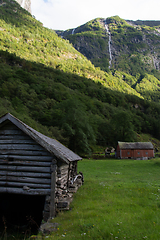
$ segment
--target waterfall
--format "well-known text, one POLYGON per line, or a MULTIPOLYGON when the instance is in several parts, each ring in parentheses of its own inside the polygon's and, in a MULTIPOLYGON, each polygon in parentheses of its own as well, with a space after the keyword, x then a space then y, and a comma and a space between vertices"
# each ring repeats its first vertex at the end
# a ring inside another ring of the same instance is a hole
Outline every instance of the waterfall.
POLYGON ((75 27, 72 31, 72 36, 74 33, 76 28, 75 27))
POLYGON ((21 7, 24 8, 25 8, 25 0, 22 0, 22 2, 21 7))
POLYGON ((109 45, 109 54, 110 58, 109 63, 109 68, 111 68, 112 64, 112 57, 111 44, 111 33, 110 33, 108 25, 106 19, 105 21, 105 27, 106 31, 109 36, 108 47, 109 45))

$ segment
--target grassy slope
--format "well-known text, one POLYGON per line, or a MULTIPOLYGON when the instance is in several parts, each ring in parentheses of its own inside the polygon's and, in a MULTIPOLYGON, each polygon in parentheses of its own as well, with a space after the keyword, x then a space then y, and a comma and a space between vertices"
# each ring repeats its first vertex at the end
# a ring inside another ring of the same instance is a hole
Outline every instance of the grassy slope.
MULTIPOLYGON (((83 186, 78 191, 75 195, 70 211, 59 213, 58 216, 52 221, 60 224, 59 225, 57 231, 51 234, 47 239, 65 239, 78 239, 89 239, 96 240, 109 239, 107 240, 118 239, 159 239, 160 229, 160 206, 159 202, 160 196, 160 191, 159 187, 160 183, 159 169, 160 165, 159 158, 157 161, 153 160, 144 161, 124 160, 99 160, 95 161, 91 160, 84 160, 80 162, 78 169, 83 172, 85 181, 83 186)), ((41 239, 40 235, 38 239, 41 239)))

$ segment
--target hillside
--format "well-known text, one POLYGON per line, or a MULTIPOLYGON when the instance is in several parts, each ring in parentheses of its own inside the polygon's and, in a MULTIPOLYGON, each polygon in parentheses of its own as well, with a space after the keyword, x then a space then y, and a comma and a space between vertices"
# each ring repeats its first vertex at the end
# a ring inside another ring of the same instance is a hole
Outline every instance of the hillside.
POLYGON ((1 42, 0 47, 0 115, 10 112, 11 113, 35 129, 51 137, 54 137, 78 153, 82 154, 90 152, 95 144, 103 146, 110 145, 116 146, 117 140, 131 141, 136 139, 136 133, 150 133, 155 137, 160 138, 160 128, 158 121, 160 114, 160 107, 157 87, 159 80, 148 73, 145 76, 146 81, 152 81, 154 77, 155 86, 151 89, 145 87, 145 83, 127 73, 113 69, 107 72, 95 67, 87 58, 80 53, 66 40, 61 38, 53 31, 43 27, 41 23, 32 17, 30 13, 21 8, 18 3, 12 0, 6 0, 0 3, 0 38, 1 42), (137 88, 141 82, 140 90, 137 88), (148 95, 150 95, 150 101, 148 101, 148 95))
POLYGON ((113 70, 123 71, 135 77, 134 83, 130 86, 134 89, 149 99, 153 99, 157 101, 159 97, 160 63, 160 21, 139 21, 124 20, 116 16, 105 19, 98 18, 90 21, 85 24, 74 29, 71 29, 63 32, 59 31, 57 33, 70 41, 76 49, 88 58, 95 66, 99 67, 103 70, 108 72, 109 68, 113 70), (144 82, 149 85, 153 84, 153 88, 154 88, 156 92, 156 96, 152 97, 147 95, 142 86, 144 82), (146 75, 144 74, 149 74, 154 76, 154 77, 146 75), (108 65, 110 60, 110 66, 108 65), (143 82, 140 84, 141 80, 143 82), (153 82, 150 80, 153 79, 153 82))
POLYGON ((110 56, 108 51, 109 47, 108 45, 109 35, 111 35, 111 44, 112 64, 112 68, 124 71, 124 70, 133 75, 136 75, 137 70, 140 72, 146 71, 150 72, 153 70, 160 70, 160 57, 159 59, 160 51, 159 41, 160 39, 160 21, 139 21, 123 20, 117 16, 104 19, 100 18, 92 20, 83 25, 76 28, 68 30, 63 32, 59 30, 57 33, 70 41, 76 49, 82 53, 96 65, 106 70, 108 66, 110 56), (106 26, 108 29, 107 31, 106 26))

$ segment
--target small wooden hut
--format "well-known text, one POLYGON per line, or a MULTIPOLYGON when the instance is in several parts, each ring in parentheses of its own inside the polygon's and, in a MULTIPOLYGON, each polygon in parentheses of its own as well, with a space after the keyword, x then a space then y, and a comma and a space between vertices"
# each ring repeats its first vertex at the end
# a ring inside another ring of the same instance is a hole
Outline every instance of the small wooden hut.
POLYGON ((0 118, 0 194, 6 194, 36 196, 44 196, 45 201, 43 212, 43 218, 45 221, 55 216, 57 209, 68 209, 74 192, 82 185, 83 179, 82 173, 77 174, 77 162, 82 158, 73 152, 56 140, 48 137, 38 132, 10 114, 8 113, 0 118))
POLYGON ((118 142, 118 143, 116 151, 116 156, 117 158, 126 159, 146 159, 153 158, 154 156, 154 148, 151 142, 118 142))

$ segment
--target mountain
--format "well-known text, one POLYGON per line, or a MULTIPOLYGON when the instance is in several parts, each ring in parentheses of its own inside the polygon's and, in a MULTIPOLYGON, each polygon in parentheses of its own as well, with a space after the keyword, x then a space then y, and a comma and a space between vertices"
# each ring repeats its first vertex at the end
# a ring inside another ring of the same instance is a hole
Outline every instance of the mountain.
POLYGON ((108 71, 109 67, 109 61, 111 60, 110 68, 126 72, 134 76, 136 76, 137 73, 142 74, 145 72, 152 73, 160 80, 160 73, 159 75, 160 65, 160 21, 139 21, 124 20, 117 16, 116 16, 105 19, 99 18, 90 21, 85 24, 74 29, 67 30, 63 32, 59 30, 57 33, 70 41, 76 49, 88 58, 95 66, 99 67, 103 70, 108 71))
POLYGON ((20 5, 22 7, 26 10, 31 13, 31 0, 16 0, 20 5))
MULTIPOLYGON (((100 67, 96 67, 81 53, 75 49, 69 41, 58 36, 53 30, 43 27, 43 24, 35 19, 16 2, 12 0, 5 0, 5 4, 1 2, 0 9, 0 39, 1 43, 0 48, 0 115, 10 112, 27 124, 46 135, 57 139, 74 151, 82 155, 88 153, 98 145, 105 147, 108 145, 116 146, 117 140, 126 141, 134 141, 138 135, 142 133, 152 134, 156 138, 160 139, 160 132, 159 119, 160 115, 159 90, 160 83, 158 78, 151 72, 145 70, 144 75, 132 75, 128 72, 116 70, 112 67, 106 71, 102 71, 100 67)), ((97 34, 94 39, 93 34, 89 37, 95 41, 97 34)), ((104 37, 108 37, 105 32, 104 37)), ((158 76, 158 69, 156 73, 158 76)))

